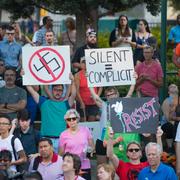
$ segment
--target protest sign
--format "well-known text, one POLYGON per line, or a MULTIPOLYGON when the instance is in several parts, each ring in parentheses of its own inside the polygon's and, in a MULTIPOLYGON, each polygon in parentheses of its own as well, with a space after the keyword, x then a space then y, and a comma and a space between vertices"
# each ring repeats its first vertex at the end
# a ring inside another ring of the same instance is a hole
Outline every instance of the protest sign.
POLYGON ((70 70, 70 50, 69 46, 41 46, 37 47, 23 47, 22 52, 22 61, 23 67, 25 74, 23 77, 23 85, 34 85, 47 84, 45 85, 52 84, 69 84, 71 83, 69 78, 70 70))
POLYGON ((113 127, 114 132, 123 132, 123 133, 127 132, 148 133, 156 133, 159 120, 159 107, 158 98, 147 97, 145 98, 121 98, 111 99, 109 102, 109 108, 108 106, 109 112, 109 119, 111 123, 112 129, 113 127))
POLYGON ((94 142, 96 142, 96 141, 100 135, 100 127, 99 122, 80 122, 79 125, 82 126, 88 127, 92 134, 94 142))
POLYGON ((120 47, 118 48, 110 48, 90 49, 86 49, 85 52, 85 56, 87 72, 88 82, 88 87, 94 87, 109 86, 126 85, 135 84, 135 78, 133 77, 134 69, 132 50, 132 48, 130 47, 120 47))

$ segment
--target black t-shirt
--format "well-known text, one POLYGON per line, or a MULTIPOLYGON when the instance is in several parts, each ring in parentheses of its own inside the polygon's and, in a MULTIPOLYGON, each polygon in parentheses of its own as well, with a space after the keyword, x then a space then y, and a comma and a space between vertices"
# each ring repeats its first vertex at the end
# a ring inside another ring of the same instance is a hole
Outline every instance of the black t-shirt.
POLYGON ((88 49, 87 45, 83 45, 85 46, 80 47, 76 50, 75 54, 72 60, 72 63, 80 63, 81 58, 85 56, 85 49, 88 49))

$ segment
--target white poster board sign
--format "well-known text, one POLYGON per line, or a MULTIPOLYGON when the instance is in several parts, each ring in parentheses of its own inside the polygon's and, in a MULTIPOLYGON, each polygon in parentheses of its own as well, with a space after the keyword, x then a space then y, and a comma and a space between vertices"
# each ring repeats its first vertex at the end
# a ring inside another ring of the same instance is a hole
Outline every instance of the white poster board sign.
POLYGON ((133 57, 132 48, 130 47, 120 47, 118 48, 107 48, 93 49, 89 49, 85 50, 85 54, 86 64, 88 79, 88 87, 94 87, 109 86, 126 85, 135 84, 135 78, 133 77, 134 71, 133 57))
POLYGON ((96 142, 96 141, 99 137, 101 133, 100 130, 99 121, 97 122, 80 122, 79 124, 80 126, 84 126, 89 128, 92 134, 94 142, 96 142))
POLYGON ((25 73, 23 77, 23 85, 36 85, 47 84, 45 85, 52 84, 70 84, 71 82, 69 78, 70 70, 70 50, 69 46, 40 46, 36 47, 23 47, 22 52, 22 62, 23 68, 25 73))

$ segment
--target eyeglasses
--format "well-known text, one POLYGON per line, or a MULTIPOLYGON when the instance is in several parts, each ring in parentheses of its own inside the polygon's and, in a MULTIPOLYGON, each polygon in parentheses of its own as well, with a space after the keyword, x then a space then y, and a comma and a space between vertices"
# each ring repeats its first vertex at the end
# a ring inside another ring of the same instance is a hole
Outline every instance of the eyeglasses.
POLYGON ((148 52, 144 51, 143 53, 148 54, 152 53, 153 52, 148 52))
POLYGON ((139 152, 140 149, 139 148, 136 148, 132 149, 128 149, 129 152, 139 152))
POLYGON ((9 36, 10 35, 14 35, 16 33, 5 33, 9 36))
POLYGON ((11 125, 9 123, 0 123, 0 125, 4 126, 11 125))
POLYGON ((112 93, 110 94, 106 94, 106 97, 112 96, 117 94, 116 93, 112 93))
POLYGON ((0 158, 0 162, 9 162, 11 160, 8 159, 0 158))
POLYGON ((71 117, 73 118, 69 118, 65 119, 69 122, 72 121, 76 121, 77 117, 71 117))
POLYGON ((16 75, 14 74, 6 74, 3 76, 9 77, 7 76, 13 77, 16 75))
POLYGON ((0 64, 0 66, 4 66, 4 64, 0 64))
POLYGON ((54 88, 53 91, 59 92, 63 92, 63 89, 58 89, 54 88))

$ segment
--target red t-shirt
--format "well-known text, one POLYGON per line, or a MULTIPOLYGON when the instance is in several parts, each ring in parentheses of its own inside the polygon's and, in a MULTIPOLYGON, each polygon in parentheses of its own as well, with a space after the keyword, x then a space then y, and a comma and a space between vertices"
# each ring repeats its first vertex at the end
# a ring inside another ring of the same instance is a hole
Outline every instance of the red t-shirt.
POLYGON ((138 179, 138 175, 139 173, 143 168, 148 166, 149 165, 148 162, 142 162, 139 164, 135 165, 129 162, 123 162, 121 159, 119 162, 118 168, 116 170, 117 175, 118 175, 120 180, 136 180, 138 179))
MULTIPOLYGON (((155 61, 154 60, 150 66, 145 64, 145 62, 143 62, 138 65, 137 64, 136 71, 138 75, 139 78, 142 74, 147 75, 153 79, 153 80, 157 80, 161 78, 163 78, 163 73, 161 65, 157 62, 155 61)), ((158 97, 158 88, 149 81, 147 80, 145 81, 138 86, 138 90, 139 88, 141 92, 146 95, 152 97, 158 97)))

